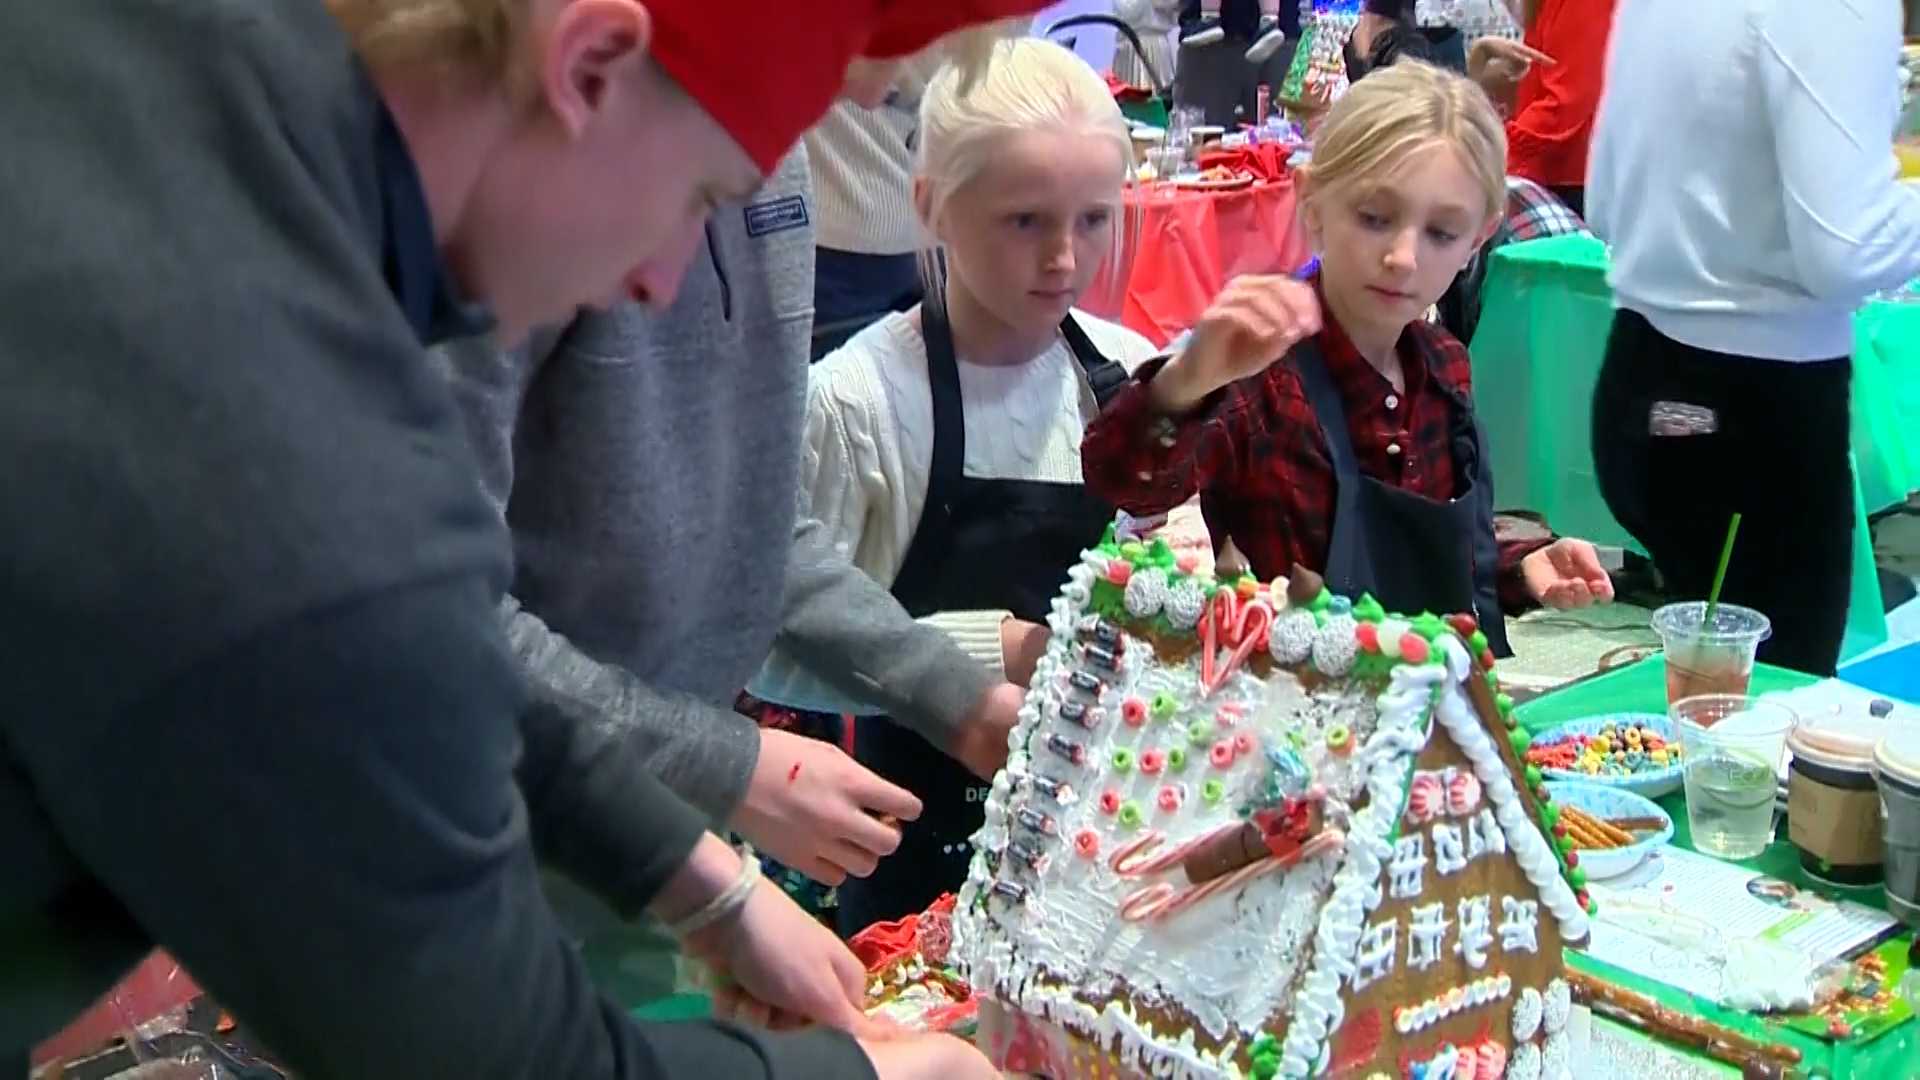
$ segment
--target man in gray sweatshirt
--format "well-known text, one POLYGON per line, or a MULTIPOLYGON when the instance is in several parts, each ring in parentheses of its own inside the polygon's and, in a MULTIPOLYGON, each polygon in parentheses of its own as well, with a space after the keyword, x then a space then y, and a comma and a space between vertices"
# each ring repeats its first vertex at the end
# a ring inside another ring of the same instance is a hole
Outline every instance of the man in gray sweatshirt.
POLYGON ((729 707, 779 636, 847 694, 914 722, 923 735, 989 774, 998 765, 1022 695, 994 678, 938 631, 916 623, 889 594, 833 547, 819 523, 796 516, 813 284, 812 204, 804 148, 796 148, 748 203, 720 208, 709 220, 695 260, 662 313, 634 304, 582 314, 562 330, 538 334, 527 348, 503 352, 481 339, 443 348, 491 496, 504 507, 514 540, 515 588, 502 609, 509 640, 536 694, 599 728, 625 732, 668 786, 784 863, 828 884, 867 872, 897 844, 897 833, 872 815, 918 816, 919 802, 826 743, 758 727, 729 707))
POLYGON ((0 268, 0 603, 10 627, 0 657, 0 1073, 160 944, 304 1077, 862 1077, 987 1070, 980 1055, 957 1041, 863 1042, 822 1030, 776 1034, 723 1024, 642 1025, 594 992, 536 887, 535 851, 629 913, 650 910, 768 1006, 850 1029, 861 1028, 859 965, 841 945, 748 874, 695 811, 654 782, 624 740, 528 697, 493 615, 509 571, 506 533, 476 484, 471 446, 422 344, 485 327, 487 301, 505 337, 651 276, 678 278, 707 207, 754 189, 833 96, 855 52, 895 55, 924 45, 954 10, 888 0, 819 4, 637 0, 328 0, 67 0, 0 7, 0 234, 14 244, 0 268), (724 34, 740 18, 769 31, 758 44, 724 34), (811 36, 774 32, 803 18, 811 36))

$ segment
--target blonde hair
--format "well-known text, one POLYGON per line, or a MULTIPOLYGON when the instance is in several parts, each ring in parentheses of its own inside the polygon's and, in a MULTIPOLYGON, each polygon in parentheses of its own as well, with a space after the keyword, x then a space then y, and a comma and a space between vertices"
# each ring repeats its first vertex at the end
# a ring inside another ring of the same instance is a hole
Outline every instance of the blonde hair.
MULTIPOLYGON (((923 221, 930 230, 952 195, 976 179, 988 166, 1002 137, 1026 131, 1047 131, 1099 136, 1111 142, 1116 154, 1116 185, 1123 183, 1134 165, 1128 125, 1104 80, 1074 52, 1042 38, 1023 37, 990 43, 990 51, 975 55, 976 67, 969 69, 950 63, 933 76, 921 100, 916 169, 928 192, 923 221)), ((923 252, 923 273, 932 294, 940 280, 936 251, 923 252)), ((1113 256, 1124 251, 1126 227, 1115 221, 1113 256)))
POLYGON ((327 0, 327 5, 369 65, 379 68, 422 64, 448 71, 470 73, 512 85, 515 80, 515 51, 531 13, 532 0, 327 0))
POLYGON ((1505 205, 1507 147, 1504 126, 1483 90, 1466 78, 1418 61, 1403 60, 1358 80, 1330 110, 1315 135, 1312 162, 1306 169, 1308 201, 1357 185, 1381 184, 1406 156, 1437 144, 1453 148, 1483 193, 1487 218, 1501 214, 1505 205))

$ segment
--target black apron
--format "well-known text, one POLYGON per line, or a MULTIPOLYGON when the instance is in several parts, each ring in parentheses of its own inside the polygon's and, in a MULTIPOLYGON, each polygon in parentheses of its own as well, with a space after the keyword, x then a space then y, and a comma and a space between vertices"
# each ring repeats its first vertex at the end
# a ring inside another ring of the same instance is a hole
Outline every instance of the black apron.
POLYGON ((1453 465, 1464 486, 1458 499, 1442 502, 1394 487, 1360 473, 1342 400, 1316 342, 1309 340, 1295 346, 1292 355, 1306 395, 1325 436, 1335 474, 1336 500, 1324 577, 1330 590, 1353 597, 1370 592, 1386 609, 1408 614, 1473 612, 1496 657, 1511 656, 1497 593, 1497 546, 1493 526, 1493 494, 1490 460, 1483 432, 1466 400, 1440 383, 1452 405, 1450 427, 1453 465))
MULTIPOLYGON (((959 374, 950 326, 936 303, 921 307, 932 405, 933 447, 925 507, 891 592, 916 617, 949 610, 1006 609, 1022 620, 1044 622, 1069 569, 1099 538, 1114 515, 1113 507, 1077 483, 965 477, 965 435, 959 374)), ((963 882, 972 853, 969 840, 982 824, 987 785, 916 734, 883 718, 860 718, 855 727, 855 758, 878 774, 914 792, 924 802, 921 818, 905 825, 901 845, 868 879, 850 878, 840 887, 838 925, 843 934, 919 912, 963 882)), ((1070 315, 1060 329, 1102 407, 1127 380, 1126 371, 1098 351, 1070 315)))

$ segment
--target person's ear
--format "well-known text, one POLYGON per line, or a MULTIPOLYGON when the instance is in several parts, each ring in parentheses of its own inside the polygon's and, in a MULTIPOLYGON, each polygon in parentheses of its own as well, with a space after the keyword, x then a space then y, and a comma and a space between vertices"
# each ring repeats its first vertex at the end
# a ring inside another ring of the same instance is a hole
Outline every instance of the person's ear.
POLYGON ((1320 200, 1314 197, 1313 187, 1310 180, 1305 180, 1301 188, 1301 218, 1307 229, 1312 242, 1313 249, 1317 251, 1324 250, 1324 213, 1320 200))
POLYGON ((538 84, 547 107, 570 136, 578 137, 607 103, 613 89, 643 74, 652 32, 651 17, 646 7, 637 0, 575 0, 558 8, 540 50, 538 84))
POLYGON ((924 235, 938 243, 940 239, 934 216, 932 183, 925 175, 916 175, 913 181, 913 204, 924 235))
POLYGON ((1497 213, 1489 216, 1488 220, 1483 224, 1475 239, 1473 250, 1477 252, 1484 247, 1500 227, 1503 222, 1503 217, 1497 213))

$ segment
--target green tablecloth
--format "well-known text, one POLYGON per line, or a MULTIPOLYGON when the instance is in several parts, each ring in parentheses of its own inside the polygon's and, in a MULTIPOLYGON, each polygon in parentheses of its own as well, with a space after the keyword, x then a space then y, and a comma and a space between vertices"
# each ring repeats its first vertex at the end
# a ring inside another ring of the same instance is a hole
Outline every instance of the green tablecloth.
MULTIPOLYGON (((1609 261, 1604 243, 1589 235, 1574 235, 1504 246, 1494 253, 1484 289, 1482 314, 1472 346, 1476 407, 1492 442, 1497 488, 1504 503, 1540 510, 1562 529, 1614 544, 1626 540, 1599 497, 1589 450, 1591 397, 1611 324, 1613 297, 1605 279, 1609 261)), ((1920 485, 1920 305, 1880 302, 1867 305, 1856 318, 1853 442, 1862 493, 1869 513, 1900 503, 1920 485)))
MULTIPOLYGON (((1613 297, 1605 279, 1609 261, 1604 243, 1589 235, 1573 235, 1504 246, 1495 252, 1484 289, 1482 314, 1472 346, 1476 411, 1487 431, 1500 504, 1541 512, 1556 531, 1605 544, 1637 548, 1600 497, 1591 451, 1591 401, 1612 321, 1613 297)), ((1852 425, 1858 518, 1899 503, 1920 486, 1920 305, 1876 301, 1857 316, 1852 425)), ((1843 662, 1886 640, 1879 584, 1873 573, 1871 539, 1862 528, 1856 538, 1855 578, 1843 662)))
MULTIPOLYGON (((1817 1075, 1878 1080, 1903 1080, 1920 1075, 1920 1023, 1908 1022, 1878 1038, 1864 1041, 1831 1042, 1767 1023, 1751 1015, 1724 1009, 1685 993, 1588 960, 1580 953, 1569 951, 1570 962, 1584 970, 1593 970, 1618 983, 1654 996, 1672 1008, 1682 1009, 1755 1037, 1794 1045, 1805 1055, 1805 1065, 1817 1075)), ((1665 676, 1663 660, 1659 656, 1566 687, 1519 706, 1515 712, 1523 726, 1533 733, 1569 720, 1612 712, 1665 712, 1665 676)), ((1777 840, 1764 854, 1739 864, 1827 895, 1835 895, 1884 908, 1884 898, 1878 889, 1836 890, 1810 880, 1802 873, 1796 850, 1785 840, 1777 840)), ((1817 681, 1808 675, 1762 665, 1757 668, 1750 688, 1756 693, 1791 690, 1817 681)), ((1683 794, 1675 793, 1660 801, 1675 822, 1675 844, 1691 848, 1683 794)))

